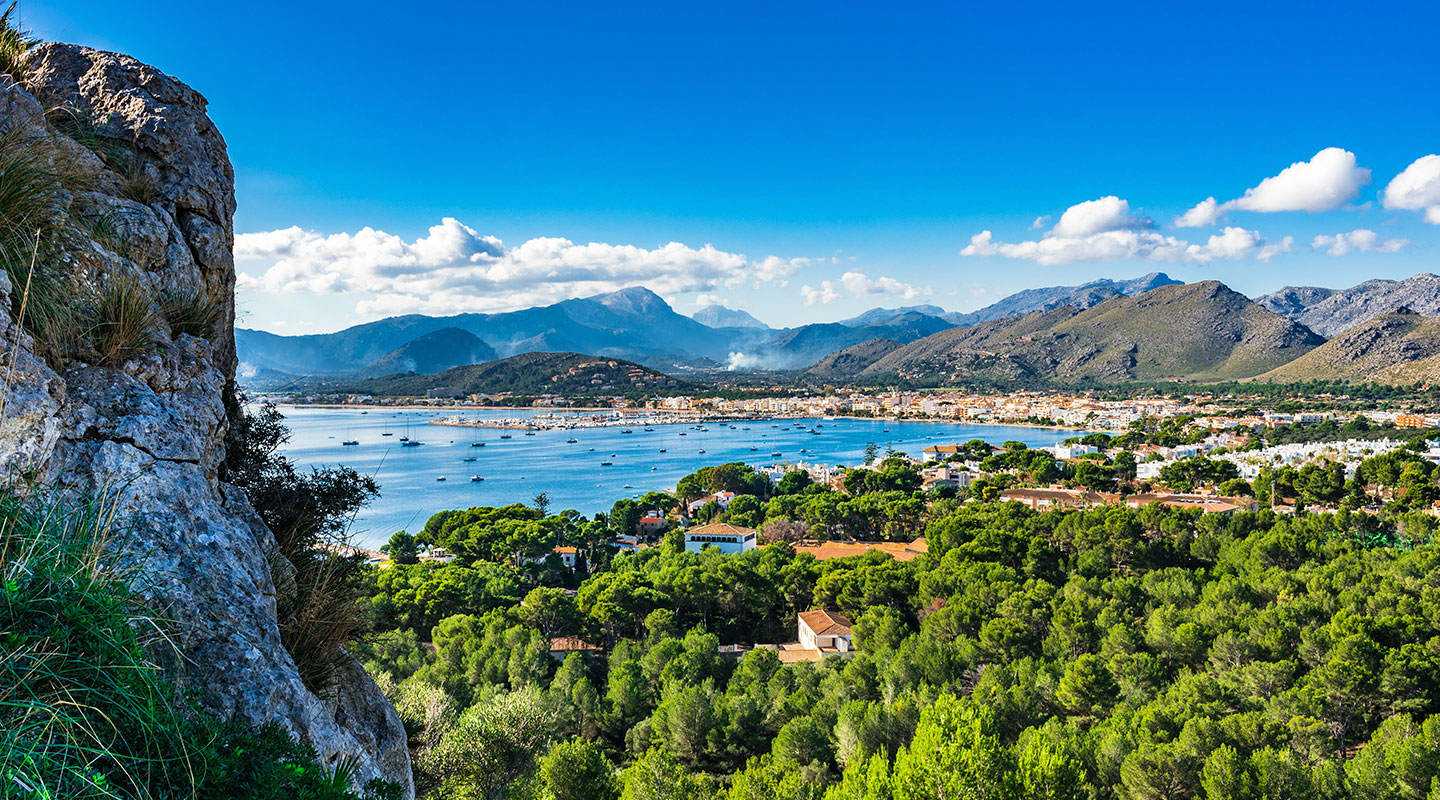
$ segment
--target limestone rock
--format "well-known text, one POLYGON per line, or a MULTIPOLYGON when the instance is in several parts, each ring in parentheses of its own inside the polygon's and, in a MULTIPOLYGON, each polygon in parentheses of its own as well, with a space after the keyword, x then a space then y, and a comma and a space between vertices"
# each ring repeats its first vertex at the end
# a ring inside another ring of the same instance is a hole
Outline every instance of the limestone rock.
POLYGON ((29 52, 27 89, 0 74, 0 132, 18 129, 66 166, 86 188, 58 192, 72 231, 110 230, 109 235, 75 245, 78 256, 63 263, 81 283, 129 277, 152 290, 179 289, 207 299, 223 310, 223 322, 208 339, 172 333, 164 323, 155 327, 153 347, 108 367, 74 360, 57 367, 37 354, 36 344, 11 315, 13 293, 23 292, 0 273, 0 470, 9 480, 32 477, 66 491, 99 496, 112 506, 117 519, 138 521, 111 549, 114 557, 141 566, 139 590, 173 628, 179 655, 175 678, 217 714, 254 724, 274 720, 313 746, 330 764, 347 754, 359 758, 359 778, 398 781, 413 795, 406 735, 397 714, 358 663, 323 698, 307 690, 280 639, 276 616, 276 580, 290 568, 274 554, 274 539, 241 491, 220 480, 228 422, 223 393, 234 378, 233 174, 223 139, 206 114, 205 98, 181 82, 126 56, 71 45, 47 44, 29 52), (94 152, 53 126, 57 107, 87 117, 106 145, 94 152))

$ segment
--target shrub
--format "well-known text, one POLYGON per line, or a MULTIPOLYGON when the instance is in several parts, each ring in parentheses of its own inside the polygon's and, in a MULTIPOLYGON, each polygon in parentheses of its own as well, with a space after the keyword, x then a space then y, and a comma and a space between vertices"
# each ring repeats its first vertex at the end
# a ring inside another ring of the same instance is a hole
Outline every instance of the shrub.
POLYGON ((277 610, 282 641, 299 668, 301 677, 313 692, 328 688, 337 669, 351 661, 345 647, 368 628, 359 601, 365 593, 365 564, 361 556, 349 554, 348 527, 356 511, 380 491, 374 479, 345 467, 312 470, 307 476, 277 452, 290 435, 276 407, 267 404, 254 414, 243 411, 243 398, 233 398, 232 424, 227 439, 226 479, 245 490, 252 504, 274 534, 277 548, 272 558, 272 571, 277 587, 277 610))
POLYGON ((101 363, 114 366, 133 356, 148 351, 155 343, 153 331, 160 318, 149 292, 139 279, 122 273, 113 276, 99 287, 93 302, 94 320, 90 338, 99 355, 101 363))
POLYGON ((206 297, 202 292, 184 289, 168 289, 161 292, 160 301, 162 312, 174 333, 187 334, 203 338, 211 334, 222 318, 222 309, 220 304, 206 297))

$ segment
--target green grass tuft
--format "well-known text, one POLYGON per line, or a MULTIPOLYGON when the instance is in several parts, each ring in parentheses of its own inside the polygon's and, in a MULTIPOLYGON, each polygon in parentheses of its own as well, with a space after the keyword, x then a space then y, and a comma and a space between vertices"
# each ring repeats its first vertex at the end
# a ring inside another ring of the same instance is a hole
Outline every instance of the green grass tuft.
POLYGON ((149 292, 139 279, 125 274, 118 274, 105 281, 97 291, 93 306, 94 322, 90 337, 103 365, 116 366, 133 356, 149 351, 155 344, 154 329, 161 319, 149 292))
POLYGON ((18 27, 15 18, 19 0, 14 0, 0 16, 0 71, 10 75, 17 83, 24 84, 26 76, 25 53, 40 42, 31 33, 18 27))
POLYGON ((170 289, 161 292, 160 303, 163 313, 173 332, 202 337, 208 337, 222 320, 223 315, 221 305, 198 291, 183 289, 170 289))

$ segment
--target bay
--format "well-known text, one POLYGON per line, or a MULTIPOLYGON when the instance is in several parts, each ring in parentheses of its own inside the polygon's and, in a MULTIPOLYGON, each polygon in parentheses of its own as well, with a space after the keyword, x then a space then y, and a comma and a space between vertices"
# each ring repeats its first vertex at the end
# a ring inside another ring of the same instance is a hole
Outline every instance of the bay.
MULTIPOLYGON (((455 410, 435 411, 287 406, 280 408, 293 435, 282 452, 303 468, 345 465, 378 479, 382 494, 358 514, 351 528, 357 544, 376 548, 398 530, 418 531, 429 517, 440 510, 529 502, 542 491, 550 497, 552 511, 572 508, 586 515, 608 510, 616 499, 673 489, 679 479, 704 466, 737 461, 757 466, 781 463, 859 464, 868 441, 919 458, 924 447, 980 439, 995 444, 1016 440, 1032 447, 1051 445, 1083 431, 948 422, 806 418, 705 424, 706 432, 689 425, 631 425, 627 435, 618 427, 539 431, 529 437, 519 430, 428 425, 429 420, 458 415, 455 410), (425 443, 415 447, 400 446, 405 436, 425 443)), ((541 412, 511 409, 458 411, 468 419, 528 418, 541 412)))

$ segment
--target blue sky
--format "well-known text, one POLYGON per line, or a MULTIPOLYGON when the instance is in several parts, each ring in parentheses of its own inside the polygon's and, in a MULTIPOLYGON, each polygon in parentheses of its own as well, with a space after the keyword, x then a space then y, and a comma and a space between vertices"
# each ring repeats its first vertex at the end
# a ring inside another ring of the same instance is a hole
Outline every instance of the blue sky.
POLYGON ((1018 289, 1163 271, 1190 281, 1215 277, 1250 295, 1292 284, 1347 286, 1366 279, 1436 271, 1440 223, 1440 162, 1415 162, 1440 150, 1433 36, 1440 19, 1436 4, 1123 4, 933 4, 753 3, 706 4, 544 3, 470 4, 73 2, 27 3, 23 21, 42 37, 126 52, 182 79, 206 95, 236 167, 244 324, 285 333, 328 331, 391 313, 503 310, 639 282, 653 287, 687 314, 714 298, 780 326, 840 318, 872 306, 926 303, 968 311, 1018 289), (1177 227, 1175 219, 1212 196, 1219 212, 1192 214, 1195 227, 1177 227), (1408 167, 1404 185, 1381 194, 1408 167))

